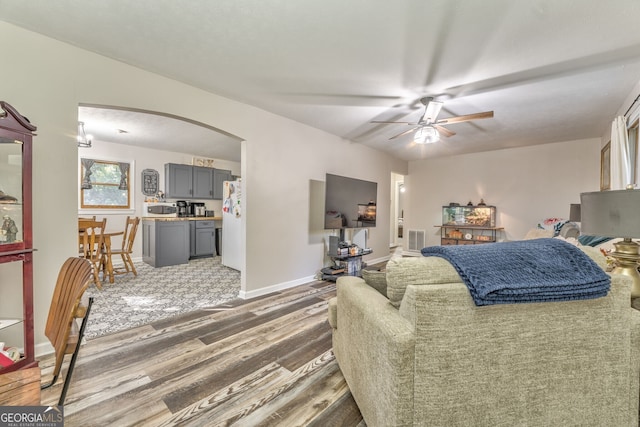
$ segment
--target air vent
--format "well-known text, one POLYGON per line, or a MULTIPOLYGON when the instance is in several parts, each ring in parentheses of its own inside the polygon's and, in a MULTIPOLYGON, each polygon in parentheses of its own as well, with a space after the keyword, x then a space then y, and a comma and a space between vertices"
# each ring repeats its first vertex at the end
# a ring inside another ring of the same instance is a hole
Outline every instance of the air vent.
POLYGON ((425 230, 408 230, 408 251, 418 252, 425 247, 425 230))

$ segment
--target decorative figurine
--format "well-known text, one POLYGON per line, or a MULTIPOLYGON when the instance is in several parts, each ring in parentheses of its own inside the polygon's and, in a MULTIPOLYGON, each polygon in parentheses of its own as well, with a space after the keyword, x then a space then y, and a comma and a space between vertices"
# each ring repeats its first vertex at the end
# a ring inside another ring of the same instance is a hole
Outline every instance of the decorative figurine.
POLYGON ((14 220, 9 217, 9 215, 4 215, 3 220, 2 229, 5 235, 5 241, 8 243, 15 242, 18 230, 14 220))

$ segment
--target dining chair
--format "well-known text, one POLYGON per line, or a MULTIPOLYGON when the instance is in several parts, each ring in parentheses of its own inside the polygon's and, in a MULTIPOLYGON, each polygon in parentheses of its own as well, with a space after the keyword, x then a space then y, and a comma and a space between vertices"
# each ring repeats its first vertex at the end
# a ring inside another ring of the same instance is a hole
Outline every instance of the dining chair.
MULTIPOLYGON (((137 277, 137 271, 135 268, 131 255, 133 252, 133 247, 140 219, 139 217, 127 217, 122 239, 122 244, 120 249, 115 249, 111 248, 109 252, 105 255, 111 257, 115 255, 120 255, 124 267, 112 268, 112 274, 127 274, 131 272, 137 277)), ((110 263, 111 258, 108 260, 110 263)))
POLYGON ((98 289, 102 290, 102 285, 99 276, 100 271, 104 269, 103 247, 104 245, 104 231, 106 227, 106 218, 100 221, 84 221, 84 231, 80 232, 82 257, 90 261, 93 266, 94 283, 98 289))
POLYGON ((52 379, 50 383, 42 385, 41 390, 50 387, 57 381, 65 355, 72 354, 60 397, 58 405, 63 405, 84 333, 93 300, 90 296, 85 304, 82 300, 83 295, 92 280, 92 264, 87 259, 72 257, 66 260, 59 273, 53 295, 45 328, 45 334, 54 348, 55 362, 52 379), (79 328, 76 319, 83 319, 79 328))
POLYGON ((83 256, 83 248, 82 250, 83 239, 82 234, 86 228, 88 223, 95 221, 96 221, 96 216, 94 215, 91 217, 79 217, 78 220, 79 242, 79 256, 83 256))

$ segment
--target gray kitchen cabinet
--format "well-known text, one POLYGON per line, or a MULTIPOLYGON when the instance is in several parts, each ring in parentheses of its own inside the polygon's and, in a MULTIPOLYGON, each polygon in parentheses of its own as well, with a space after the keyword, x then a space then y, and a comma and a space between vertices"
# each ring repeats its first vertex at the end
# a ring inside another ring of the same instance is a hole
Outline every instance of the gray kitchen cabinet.
POLYGON ((142 232, 143 242, 142 253, 144 262, 154 267, 161 267, 188 263, 190 252, 190 244, 189 221, 168 221, 142 220, 142 232))
POLYGON ((210 168, 204 167, 193 166, 193 193, 192 197, 196 199, 213 199, 213 175, 214 169, 210 168))
POLYGON ((165 164, 165 196, 168 198, 193 198, 193 167, 189 165, 177 164, 167 163, 169 164, 165 164))
POLYGON ((213 169, 213 199, 218 200, 223 200, 223 181, 232 181, 232 174, 230 170, 213 169))
POLYGON ((190 221, 190 254, 191 258, 198 257, 209 257, 215 255, 215 225, 214 221, 194 220, 190 221))
POLYGON ((223 197, 223 182, 233 180, 232 175, 230 170, 226 170, 195 166, 169 163, 165 165, 165 193, 167 198, 186 199, 196 199, 203 200, 212 199, 221 200, 223 197))

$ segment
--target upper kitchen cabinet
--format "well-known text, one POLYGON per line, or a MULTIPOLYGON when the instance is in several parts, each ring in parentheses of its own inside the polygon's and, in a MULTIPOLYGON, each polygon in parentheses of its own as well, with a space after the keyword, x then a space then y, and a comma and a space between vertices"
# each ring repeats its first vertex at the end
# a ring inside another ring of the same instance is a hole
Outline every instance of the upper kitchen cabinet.
POLYGON ((213 193, 214 169, 206 167, 193 166, 193 198, 198 199, 209 199, 213 198, 213 193))
POLYGON ((169 163, 171 164, 165 164, 165 195, 169 198, 193 198, 193 167, 189 165, 175 164, 169 163))
POLYGON ((231 171, 229 170, 213 169, 213 199, 218 200, 223 200, 223 181, 229 181, 233 180, 231 171))
POLYGON ((166 197, 176 199, 210 199, 221 200, 223 197, 223 182, 232 180, 232 174, 230 170, 225 170, 203 167, 171 163, 165 165, 165 191, 166 197))

